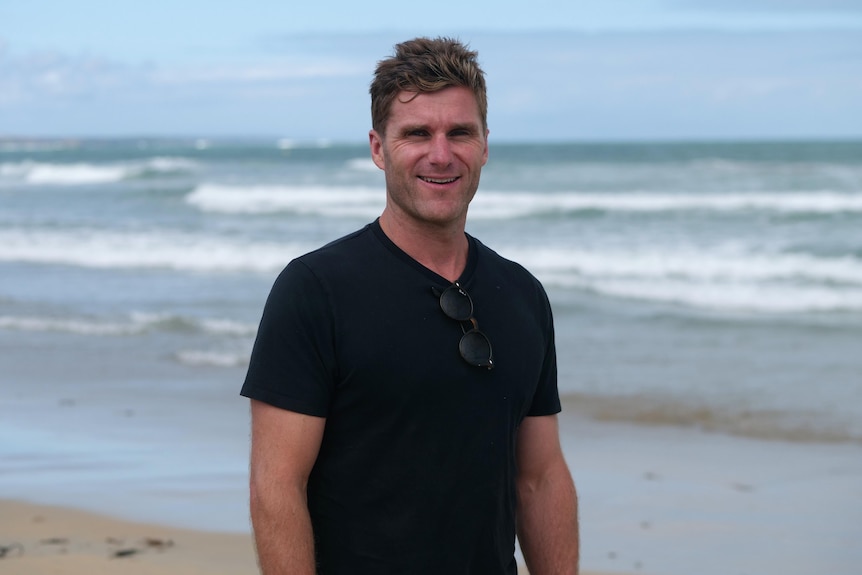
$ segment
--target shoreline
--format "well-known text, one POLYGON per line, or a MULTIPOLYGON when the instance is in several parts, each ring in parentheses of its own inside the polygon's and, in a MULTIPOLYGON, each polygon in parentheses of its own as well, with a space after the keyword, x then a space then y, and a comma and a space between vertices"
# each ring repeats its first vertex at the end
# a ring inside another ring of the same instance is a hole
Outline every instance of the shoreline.
MULTIPOLYGON (((719 575, 730 572, 852 575, 862 558, 858 540, 862 535, 862 445, 834 443, 802 443, 730 436, 701 429, 596 421, 565 407, 560 423, 564 451, 580 495, 582 573, 635 573, 642 575, 719 575)), ((247 507, 247 409, 238 403, 219 418, 191 419, 182 402, 160 404, 160 408, 176 410, 175 416, 148 417, 143 403, 136 403, 137 414, 115 430, 110 442, 82 431, 107 429, 113 415, 102 421, 88 408, 75 419, 34 417, 45 411, 43 402, 29 410, 6 410, 19 416, 19 423, 4 421, 6 434, 20 439, 0 462, 0 546, 23 545, 26 555, 16 562, 17 547, 0 560, 0 572, 20 575, 114 573, 119 560, 139 571, 122 571, 131 575, 170 575, 256 573, 247 507), (119 541, 136 549, 131 557, 110 558, 119 541), (41 540, 68 539, 66 551, 59 557, 55 546, 40 545, 41 540), (150 547, 146 540, 173 541, 172 546, 150 547), (120 433, 134 432, 136 441, 118 441, 120 433), (213 568, 207 566, 211 557, 219 558, 213 568), (30 420, 39 422, 36 428, 23 425, 30 420), (45 430, 46 421, 57 429, 45 430)), ((85 406, 52 408, 51 412, 71 415, 85 406)))
MULTIPOLYGON (((862 534, 862 495, 857 488, 862 477, 862 446, 845 444, 808 444, 735 437, 704 431, 595 422, 571 414, 560 419, 564 450, 580 494, 582 575, 622 573, 645 575, 716 575, 729 572, 807 574, 815 572, 850 575, 862 559, 858 539, 862 534)), ((5 490, 0 503, 0 546, 7 550, 0 564, 3 575, 109 575, 121 564, 128 575, 257 574, 251 531, 242 529, 248 522, 226 531, 214 518, 224 506, 244 500, 245 481, 231 489, 211 489, 212 476, 190 475, 187 486, 177 492, 151 491, 160 481, 158 474, 149 477, 111 476, 102 468, 87 470, 76 481, 63 480, 48 468, 26 472, 30 488, 5 490), (66 492, 86 487, 87 497, 66 492), (131 550, 128 556, 112 557, 122 550, 131 550)))
MULTIPOLYGON (((122 353, 99 365, 103 372, 89 384, 78 382, 91 372, 72 373, 62 386, 49 377, 24 378, 12 396, 0 401, 0 435, 7 437, 0 462, 0 545, 24 544, 27 555, 14 563, 15 548, 0 560, 0 573, 16 575, 115 573, 120 560, 141 575, 170 575, 256 573, 247 509, 249 406, 234 396, 241 369, 199 372, 181 369, 169 379, 141 363, 130 363, 122 353), (175 542, 168 548, 145 548, 129 557, 111 558, 108 538, 138 547, 148 538, 175 542), (54 529, 26 535, 34 516, 55 517, 54 529), (61 538, 70 542, 63 557, 44 555, 58 549, 37 544, 42 540, 61 538), (138 370, 143 371, 131 380, 109 370, 138 370), (107 527, 92 528, 92 516, 112 521, 107 527), (210 569, 207 559, 231 550, 210 569), (9 517, 14 506, 21 525, 9 517)), ((797 442, 728 435, 705 425, 669 426, 658 420, 635 423, 595 420, 579 399, 564 396, 560 427, 564 451, 580 495, 581 557, 584 573, 635 573, 642 575, 721 575, 727 573, 759 573, 855 575, 862 556, 858 541, 862 534, 862 444, 797 442)))

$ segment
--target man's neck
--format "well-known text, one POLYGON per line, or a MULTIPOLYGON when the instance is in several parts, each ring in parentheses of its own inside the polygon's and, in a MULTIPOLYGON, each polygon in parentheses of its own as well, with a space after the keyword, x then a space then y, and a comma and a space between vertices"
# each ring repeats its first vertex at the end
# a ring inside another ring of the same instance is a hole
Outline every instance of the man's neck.
POLYGON ((419 224, 412 220, 401 219, 388 210, 384 210, 379 219, 381 229, 393 243, 415 260, 427 268, 450 281, 454 282, 460 277, 466 265, 469 251, 469 243, 465 234, 463 225, 447 227, 419 224))

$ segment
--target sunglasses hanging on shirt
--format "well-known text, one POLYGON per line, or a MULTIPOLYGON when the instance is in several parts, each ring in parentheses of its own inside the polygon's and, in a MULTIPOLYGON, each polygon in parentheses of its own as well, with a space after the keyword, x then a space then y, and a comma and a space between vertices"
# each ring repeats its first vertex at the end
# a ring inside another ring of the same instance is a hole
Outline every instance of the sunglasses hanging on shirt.
POLYGON ((478 323, 473 314, 473 303, 468 293, 457 281, 443 291, 433 286, 432 290, 439 299, 440 307, 447 317, 459 322, 463 334, 459 342, 459 351, 462 358, 471 365, 478 367, 485 367, 490 370, 494 367, 493 356, 490 340, 478 327, 478 323))

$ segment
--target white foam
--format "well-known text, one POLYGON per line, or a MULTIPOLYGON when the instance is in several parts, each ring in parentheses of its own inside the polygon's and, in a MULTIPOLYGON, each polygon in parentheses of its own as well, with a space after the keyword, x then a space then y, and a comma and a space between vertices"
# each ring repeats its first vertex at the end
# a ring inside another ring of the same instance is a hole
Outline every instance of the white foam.
POLYGON ((229 352, 223 352, 207 350, 188 350, 175 353, 177 360, 181 363, 197 367, 242 367, 248 365, 249 353, 229 352))
POLYGON ((747 282, 792 281, 862 285, 862 260, 851 257, 818 258, 804 254, 754 253, 737 248, 724 248, 700 249, 693 248, 660 248, 623 250, 603 249, 594 251, 574 249, 552 248, 527 249, 513 248, 504 251, 518 261, 529 261, 534 267, 552 272, 566 271, 587 277, 660 279, 665 278, 678 278, 694 281, 743 281, 747 282))
POLYGON ((102 336, 134 335, 144 332, 146 327, 140 324, 107 322, 89 319, 23 316, 0 316, 0 329, 30 332, 57 332, 83 335, 102 336))
POLYGON ((800 286, 770 285, 732 282, 728 283, 711 283, 689 282, 669 279, 660 281, 622 280, 603 280, 585 281, 582 286, 603 294, 627 298, 685 305, 697 308, 717 310, 771 313, 834 312, 862 312, 862 289, 839 290, 814 286, 800 286))
MULTIPOLYGON (((496 246, 500 253, 522 263, 549 285, 586 289, 611 295, 658 301, 678 302, 701 307, 774 311, 835 310, 862 310, 862 260, 851 256, 835 257, 818 257, 808 254, 758 252, 742 245, 729 244, 720 246, 655 246, 629 249, 604 247, 595 250, 577 249, 546 245, 530 246, 496 246)), ((261 273, 277 272, 292 259, 319 246, 308 243, 280 243, 170 231, 128 232, 93 230, 44 230, 0 230, 0 261, 102 268, 162 268, 188 272, 261 273)), ((191 328, 224 335, 249 335, 254 328, 221 320, 209 320, 191 328)), ((136 318, 141 321, 162 321, 157 318, 136 318)))
POLYGON ((355 158, 347 161, 347 167, 352 170, 365 172, 382 173, 381 171, 371 158, 355 158))
POLYGON ((809 255, 753 253, 738 249, 701 249, 689 248, 637 250, 566 250, 558 248, 513 248, 499 250, 502 254, 523 263, 548 285, 586 289, 607 295, 653 301, 679 303, 702 308, 772 312, 836 311, 862 311, 862 261, 850 257, 818 258, 809 255))
MULTIPOLYGON (((842 193, 826 191, 755 193, 673 193, 624 192, 606 193, 584 192, 511 192, 480 190, 471 204, 470 217, 478 219, 508 219, 587 211, 652 213, 684 211, 729 212, 761 211, 788 214, 811 214, 862 213, 862 193, 842 193)), ((383 187, 314 186, 246 186, 215 184, 202 184, 186 197, 187 202, 204 211, 231 213, 262 214, 279 212, 340 217, 376 218, 384 204, 385 194, 383 187)), ((346 162, 349 169, 363 171, 378 171, 370 159, 355 158, 346 162)))
POLYGON ((0 178, 18 180, 28 184, 39 185, 70 186, 89 184, 106 184, 136 177, 148 172, 165 173, 194 170, 197 165, 194 161, 177 157, 155 157, 145 160, 107 164, 73 163, 67 164, 26 161, 0 164, 0 178))
POLYGON ((247 338, 254 336, 257 330, 257 325, 223 318, 193 318, 159 313, 131 312, 126 320, 112 320, 89 317, 16 316, 0 316, 0 329, 30 332, 55 332, 94 336, 118 336, 137 335, 157 330, 173 331, 178 329, 222 336, 247 338))
POLYGON ((199 325, 207 332, 219 335, 236 336, 252 336, 256 334, 257 330, 257 325, 244 323, 225 319, 205 319, 200 321, 199 325))
POLYGON ((192 160, 186 158, 165 156, 166 157, 155 157, 148 160, 141 167, 146 170, 157 172, 166 172, 189 171, 195 170, 199 167, 198 163, 192 160))
POLYGON ((862 212, 862 194, 829 192, 773 193, 672 194, 642 193, 589 193, 571 192, 545 193, 479 191, 471 206, 471 216, 488 219, 522 217, 554 213, 562 213, 591 210, 617 212, 643 212, 698 211, 729 212, 758 210, 785 213, 804 213, 823 214, 853 212, 862 212))
POLYGON ((52 231, 0 230, 0 261, 69 265, 96 268, 163 268, 199 272, 242 271, 269 272, 280 269, 293 258, 318 246, 291 243, 283 244, 229 240, 222 237, 208 237, 169 231, 135 232, 124 233, 112 231, 82 230, 52 231))
POLYGON ((192 191, 185 199, 188 203, 204 211, 227 213, 263 214, 284 212, 305 215, 318 215, 336 217, 356 217, 372 219, 381 213, 385 201, 384 192, 379 189, 356 187, 345 187, 341 188, 318 186, 299 187, 285 186, 236 186, 204 184, 192 191))
POLYGON ((33 162, 15 162, 13 163, 0 163, 0 178, 9 179, 17 179, 24 178, 32 168, 34 164, 33 162))
POLYGON ((127 321, 120 321, 86 317, 18 316, 0 316, 0 328, 19 331, 40 332, 56 332, 98 336, 112 336, 135 335, 145 333, 158 326, 168 324, 176 318, 163 314, 152 314, 133 312, 127 321))
POLYGON ((66 165, 52 164, 34 164, 25 177, 27 182, 35 184, 47 184, 70 185, 104 183, 120 181, 129 175, 129 169, 124 166, 99 166, 88 164, 70 164, 66 165))

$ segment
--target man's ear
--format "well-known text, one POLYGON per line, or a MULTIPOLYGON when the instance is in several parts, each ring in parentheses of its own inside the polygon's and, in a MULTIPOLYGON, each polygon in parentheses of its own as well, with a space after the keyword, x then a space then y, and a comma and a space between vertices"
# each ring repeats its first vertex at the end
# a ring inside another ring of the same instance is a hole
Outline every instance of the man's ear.
POLYGON ((377 167, 383 171, 385 168, 385 159, 383 149, 383 139, 381 135, 373 129, 369 133, 369 142, 371 155, 372 159, 377 167))
POLYGON ((488 138, 490 131, 486 128, 485 132, 484 141, 484 150, 483 157, 482 166, 486 165, 489 155, 489 151, 488 138))

